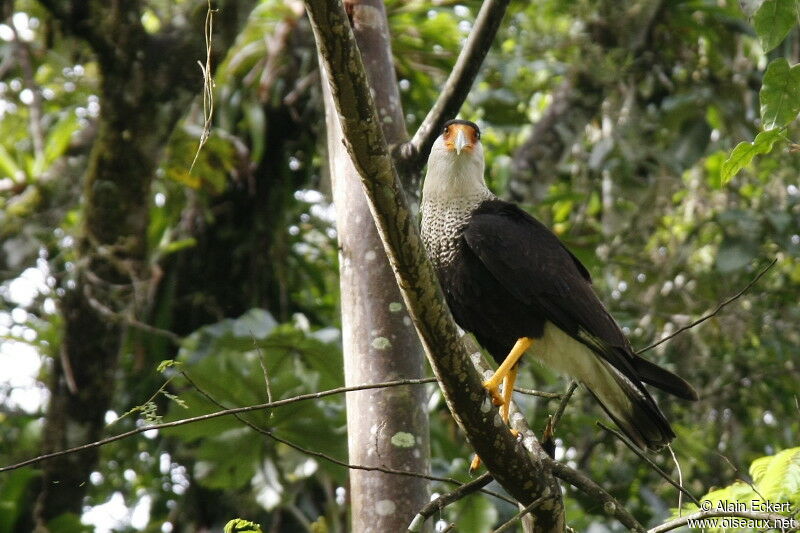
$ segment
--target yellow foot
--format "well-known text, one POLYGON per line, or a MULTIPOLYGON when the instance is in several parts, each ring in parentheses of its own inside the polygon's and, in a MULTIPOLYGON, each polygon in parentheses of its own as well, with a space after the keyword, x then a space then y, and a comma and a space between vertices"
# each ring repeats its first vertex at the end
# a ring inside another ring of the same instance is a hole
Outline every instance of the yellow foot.
POLYGON ((474 455, 472 460, 470 464, 469 471, 470 475, 474 475, 479 468, 481 467, 482 463, 482 462, 480 458, 477 454, 475 455, 474 455))

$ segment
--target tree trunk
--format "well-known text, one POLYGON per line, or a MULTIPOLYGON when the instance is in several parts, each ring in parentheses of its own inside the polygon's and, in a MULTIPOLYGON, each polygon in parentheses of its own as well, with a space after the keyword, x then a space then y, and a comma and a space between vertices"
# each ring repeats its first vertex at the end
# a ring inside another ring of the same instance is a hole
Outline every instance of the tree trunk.
MULTIPOLYGON (((186 17, 184 31, 149 34, 142 25, 139 3, 115 3, 112 7, 99 0, 77 3, 55 0, 43 0, 43 4, 71 35, 86 41, 95 53, 101 77, 100 92, 102 107, 98 130, 84 179, 82 232, 73 277, 65 282, 60 306, 65 324, 59 359, 54 363, 50 380, 50 401, 43 431, 42 453, 49 453, 97 440, 103 435, 105 413, 111 407, 117 365, 127 320, 145 303, 148 294, 147 233, 149 222, 150 186, 164 145, 181 115, 201 89, 195 60, 205 54, 202 28, 205 13, 199 10, 186 17)), ((38 530, 46 530, 48 522, 65 513, 81 514, 90 473, 97 468, 98 450, 66 455, 43 463, 41 487, 33 513, 38 530)), ((214 53, 223 55, 236 34, 251 3, 231 1, 220 3, 214 53)))
MULTIPOLYGON (((345 381, 348 386, 394 379, 422 377, 423 353, 411 321, 408 316, 367 204, 358 175, 342 142, 342 131, 327 83, 323 78, 328 136, 328 152, 340 247, 340 275, 345 381)), ((347 393, 349 463, 421 472, 428 472, 429 447, 425 389, 420 385, 347 393)), ((418 511, 428 500, 428 485, 424 479, 355 470, 350 472, 350 495, 353 533, 403 531, 418 511)), ((391 144, 406 141, 404 121, 392 62, 387 23, 383 4, 379 0, 350 1, 346 5, 372 87, 386 137, 391 144)))

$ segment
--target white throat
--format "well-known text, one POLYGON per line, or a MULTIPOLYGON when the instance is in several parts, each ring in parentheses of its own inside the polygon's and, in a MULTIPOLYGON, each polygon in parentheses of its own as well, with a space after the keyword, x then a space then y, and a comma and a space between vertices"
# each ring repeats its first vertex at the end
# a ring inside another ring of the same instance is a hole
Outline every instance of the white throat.
POLYGON ((445 147, 443 139, 439 137, 433 145, 428 162, 426 175, 423 186, 423 201, 447 202, 460 200, 466 198, 482 197, 487 198, 493 196, 486 186, 484 179, 484 160, 482 147, 479 143, 470 151, 459 154, 445 147))

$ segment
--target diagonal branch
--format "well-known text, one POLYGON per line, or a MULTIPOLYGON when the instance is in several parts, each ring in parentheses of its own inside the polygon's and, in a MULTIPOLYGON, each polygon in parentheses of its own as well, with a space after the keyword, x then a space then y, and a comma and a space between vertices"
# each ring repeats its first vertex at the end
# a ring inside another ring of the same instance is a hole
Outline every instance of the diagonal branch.
POLYGON ((680 328, 673 333, 635 352, 640 354, 658 346, 663 343, 713 317, 717 314, 725 307, 738 299, 742 296, 760 280, 777 262, 778 258, 776 257, 765 267, 743 288, 735 294, 719 304, 709 313, 687 325, 680 328))
POLYGON ((532 455, 510 433, 486 394, 459 337, 458 332, 424 249, 381 130, 359 52, 345 12, 340 2, 332 0, 305 0, 306 6, 318 49, 328 75, 329 84, 341 123, 345 146, 362 181, 373 216, 408 309, 413 319, 431 365, 440 383, 449 408, 493 476, 520 503, 527 505, 544 496, 546 500, 532 512, 540 531, 562 531, 564 527, 563 506, 559 486, 542 460, 547 455, 537 444, 532 455))
POLYGON ((439 97, 410 141, 401 147, 400 159, 409 166, 405 167, 414 172, 418 171, 423 167, 431 147, 444 123, 457 114, 468 94, 495 37, 510 0, 486 0, 480 9, 473 28, 439 97))
POLYGON ((422 531, 426 520, 449 505, 463 498, 472 493, 480 490, 493 480, 490 474, 486 473, 467 483, 460 486, 456 489, 433 500, 423 507, 416 515, 407 529, 407 533, 417 533, 422 531))

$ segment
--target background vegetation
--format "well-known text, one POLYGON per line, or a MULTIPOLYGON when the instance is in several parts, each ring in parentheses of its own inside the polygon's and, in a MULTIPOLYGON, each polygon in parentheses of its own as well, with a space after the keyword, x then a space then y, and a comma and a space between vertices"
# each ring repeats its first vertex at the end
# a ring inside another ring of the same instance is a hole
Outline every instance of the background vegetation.
MULTIPOLYGON (((19 0, 5 3, 0 34, 0 372, 0 466, 154 422, 185 418, 225 407, 244 406, 342 385, 336 227, 326 163, 323 104, 313 38, 300 5, 277 0, 219 6, 214 45, 214 113, 209 140, 192 166, 204 122, 198 59, 204 62, 205 2, 145 0, 96 19, 69 2, 19 0), (110 332, 117 345, 95 343, 110 332)), ((778 261, 752 288, 710 319, 650 351, 647 356, 678 372, 696 386, 702 399, 693 405, 666 398, 661 402, 679 436, 674 445, 686 488, 697 497, 738 480, 764 481, 753 461, 799 445, 799 423, 800 165, 796 153, 800 47, 796 1, 542 1, 512 3, 461 115, 482 125, 489 181, 498 195, 513 199, 551 226, 592 272, 597 290, 637 347, 644 347, 705 315, 748 284, 774 257, 778 261)), ((69 463, 46 462, 0 474, 0 531, 30 531, 36 524, 58 531, 101 529, 160 531, 216 530, 237 515, 261 523, 265 531, 347 531, 347 469, 304 449, 347 461, 344 398, 336 395, 242 416, 282 440, 256 433, 236 418, 222 418, 120 440, 69 463), (58 467, 83 474, 66 497, 49 481, 60 478, 58 467)), ((408 130, 414 132, 435 100, 481 3, 386 1, 394 58, 408 130)), ((558 426, 556 457, 588 473, 645 524, 663 523, 677 505, 677 491, 594 421, 603 416, 594 401, 579 389, 558 426)), ((430 383, 431 472, 464 480, 471 451, 430 383)), ((516 507, 482 494, 469 496, 436 516, 463 531, 485 532, 516 514, 516 507)), ((567 521, 576 531, 620 529, 595 501, 569 488, 566 493, 567 521)), ((776 497, 799 505, 800 454, 783 454, 776 497)), ((560 394, 567 383, 534 363, 523 371, 521 385, 560 394)), ((558 401, 520 396, 529 423, 539 431, 558 401)), ((674 474, 668 453, 654 461, 674 474)), ((451 488, 434 481, 435 493, 451 488)))

